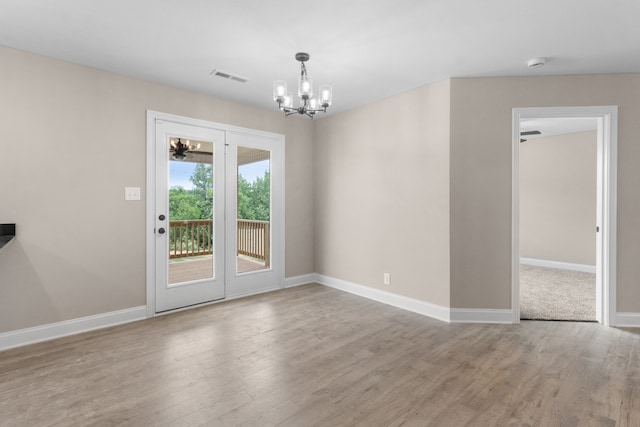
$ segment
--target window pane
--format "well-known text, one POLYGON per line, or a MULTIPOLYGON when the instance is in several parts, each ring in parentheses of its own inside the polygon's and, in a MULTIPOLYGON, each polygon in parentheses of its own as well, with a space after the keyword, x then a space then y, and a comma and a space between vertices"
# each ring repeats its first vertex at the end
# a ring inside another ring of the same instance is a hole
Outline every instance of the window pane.
POLYGON ((169 285, 214 278, 214 270, 213 199, 213 144, 209 142, 189 141, 191 149, 181 155, 176 155, 175 145, 178 138, 173 138, 169 154, 169 285))
POLYGON ((262 270, 270 268, 270 218, 271 207, 270 202, 271 198, 270 175, 270 151, 243 147, 238 147, 238 152, 237 221, 237 273, 244 273, 262 270))

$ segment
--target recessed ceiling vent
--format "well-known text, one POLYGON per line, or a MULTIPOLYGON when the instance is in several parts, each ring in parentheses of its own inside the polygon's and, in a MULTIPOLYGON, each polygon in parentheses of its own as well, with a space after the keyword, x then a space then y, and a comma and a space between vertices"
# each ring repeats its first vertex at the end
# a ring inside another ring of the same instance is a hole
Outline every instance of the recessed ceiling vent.
POLYGON ((249 79, 241 76, 235 75, 232 74, 218 69, 214 69, 210 74, 210 75, 232 80, 239 82, 244 83, 248 82, 249 79))

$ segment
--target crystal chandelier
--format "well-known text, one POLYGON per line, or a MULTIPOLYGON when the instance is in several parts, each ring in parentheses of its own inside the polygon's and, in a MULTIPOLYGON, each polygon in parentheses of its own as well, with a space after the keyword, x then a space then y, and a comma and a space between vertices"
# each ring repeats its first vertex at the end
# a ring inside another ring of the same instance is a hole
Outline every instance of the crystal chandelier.
POLYGON ((307 73, 305 63, 310 57, 308 53, 300 52, 295 55, 295 59, 301 63, 301 72, 298 83, 298 95, 300 99, 298 108, 293 106, 293 98, 291 92, 287 92, 287 82, 283 80, 278 80, 273 83, 273 98, 278 104, 279 109, 283 111, 286 116, 296 113, 308 116, 312 118, 318 112, 326 112, 332 101, 332 88, 328 85, 323 85, 319 86, 318 94, 314 96, 312 79, 307 73))

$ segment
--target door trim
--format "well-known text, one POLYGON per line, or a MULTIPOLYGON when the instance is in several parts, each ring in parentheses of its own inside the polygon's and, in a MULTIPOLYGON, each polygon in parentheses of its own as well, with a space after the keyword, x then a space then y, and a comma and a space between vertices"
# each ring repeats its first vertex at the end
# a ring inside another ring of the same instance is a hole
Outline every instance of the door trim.
POLYGON ((616 326, 616 269, 617 155, 617 125, 618 106, 589 106, 587 107, 553 107, 513 108, 512 113, 512 234, 511 303, 514 323, 520 323, 519 289, 520 239, 520 206, 519 167, 520 145, 520 123, 521 119, 544 118, 562 118, 583 117, 596 118, 598 122, 598 146, 597 150, 598 168, 597 184, 598 188, 597 224, 602 232, 597 234, 597 281, 600 285, 596 291, 596 310, 597 320, 607 326, 616 326))
MULTIPOLYGON (((284 135, 197 119, 150 110, 146 110, 146 214, 145 228, 146 250, 146 314, 147 318, 182 310, 178 309, 162 313, 156 313, 155 300, 156 296, 155 235, 155 206, 156 202, 155 183, 156 170, 155 157, 156 122, 161 121, 214 129, 229 132, 241 133, 278 140, 282 142, 281 154, 284 161, 285 151, 284 143, 285 139, 284 135)), ((285 214, 284 167, 283 163, 281 196, 278 209, 282 214, 282 222, 278 236, 280 240, 280 250, 274 256, 273 262, 279 273, 278 283, 281 288, 284 284, 285 257, 285 214)), ((231 299, 226 297, 224 299, 192 306, 197 307, 231 299)))

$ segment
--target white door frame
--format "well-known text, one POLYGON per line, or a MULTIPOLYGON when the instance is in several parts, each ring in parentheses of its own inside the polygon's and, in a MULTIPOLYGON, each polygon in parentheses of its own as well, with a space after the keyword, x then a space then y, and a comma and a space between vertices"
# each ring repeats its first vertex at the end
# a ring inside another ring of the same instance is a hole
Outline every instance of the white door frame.
MULTIPOLYGON (((147 110, 146 139, 146 218, 146 304, 147 319, 164 313, 156 313, 156 285, 155 232, 156 220, 155 216, 156 202, 156 181, 156 125, 158 121, 176 123, 256 136, 281 142, 281 148, 279 152, 282 160, 280 167, 284 168, 284 135, 213 122, 160 112, 147 110)), ((285 204, 284 181, 284 171, 282 173, 278 190, 281 195, 278 206, 271 208, 280 213, 282 220, 278 232, 272 237, 279 240, 278 250, 273 252, 272 269, 278 273, 278 282, 280 287, 284 286, 285 233, 284 214, 285 204)), ((224 301, 234 297, 224 299, 202 304, 197 306, 224 301)), ((175 312, 183 309, 177 309, 168 312, 175 312)))
POLYGON ((617 106, 589 106, 587 107, 548 107, 516 108, 512 109, 512 276, 511 303, 514 323, 520 323, 519 271, 520 267, 520 200, 519 169, 520 147, 520 122, 524 119, 551 118, 570 118, 579 117, 594 118, 598 121, 597 144, 597 204, 596 225, 600 231, 597 235, 596 253, 596 319, 607 326, 616 326, 616 221, 617 203, 616 199, 617 189, 617 106))

